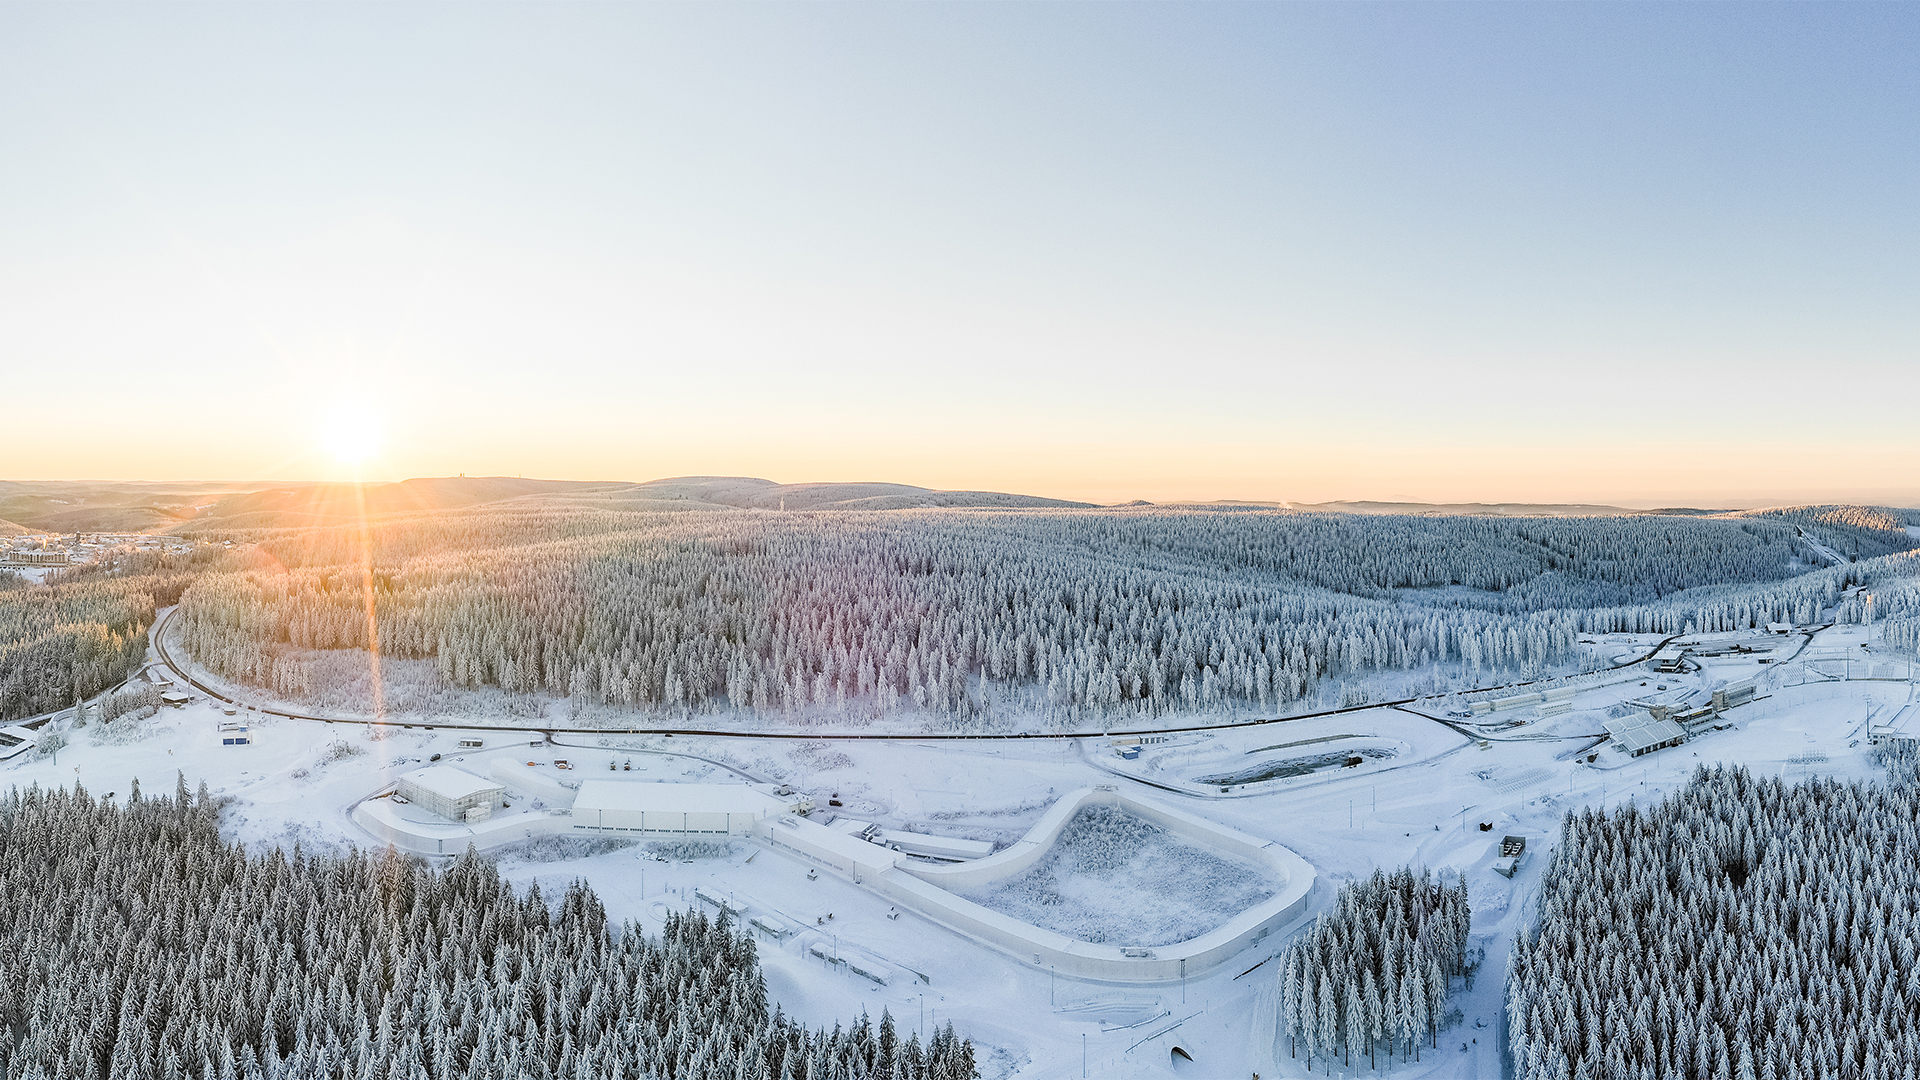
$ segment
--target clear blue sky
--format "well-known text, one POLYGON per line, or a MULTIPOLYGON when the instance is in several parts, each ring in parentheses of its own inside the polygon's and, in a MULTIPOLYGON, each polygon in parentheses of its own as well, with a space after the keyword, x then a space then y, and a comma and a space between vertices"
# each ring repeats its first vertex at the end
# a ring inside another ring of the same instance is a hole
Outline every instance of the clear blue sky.
POLYGON ((873 479, 1099 498, 1394 498, 1725 503, 1835 498, 1920 502, 1920 449, 1911 418, 1920 365, 1920 8, 1913 5, 210 5, 0 5, 0 355, 8 478, 321 476, 338 470, 315 434, 334 410, 363 402, 386 431, 377 475, 513 474, 636 480, 678 473, 750 473, 780 480, 873 479))

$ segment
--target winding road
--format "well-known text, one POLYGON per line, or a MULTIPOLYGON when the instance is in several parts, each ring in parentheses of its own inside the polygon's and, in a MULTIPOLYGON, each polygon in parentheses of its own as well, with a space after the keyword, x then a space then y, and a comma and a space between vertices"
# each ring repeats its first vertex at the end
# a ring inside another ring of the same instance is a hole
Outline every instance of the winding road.
MULTIPOLYGON (((1075 740, 1216 731, 1256 727, 1383 708, 1400 708, 1422 700, 1419 696, 1282 716, 1216 723, 1148 728, 1104 729, 1063 732, 977 733, 882 733, 720 730, 686 727, 577 727, 481 724, 446 720, 404 722, 381 718, 358 718, 301 713, 257 705, 234 698, 192 677, 187 666, 177 661, 166 645, 166 632, 178 608, 157 621, 151 633, 152 646, 162 662, 184 683, 217 700, 258 713, 286 718, 334 724, 481 731, 542 735, 551 742, 556 735, 616 735, 699 736, 721 738, 834 742, 963 742, 1075 740)), ((1547 680, 1535 679, 1458 691, 1467 694, 1519 688, 1547 680)), ((1646 655, 1612 667, 1616 669, 1640 663, 1681 635, 1673 635, 1656 644, 1646 655)), ((1479 738, 1448 721, 1423 713, 1405 710, 1473 738, 1479 738)))

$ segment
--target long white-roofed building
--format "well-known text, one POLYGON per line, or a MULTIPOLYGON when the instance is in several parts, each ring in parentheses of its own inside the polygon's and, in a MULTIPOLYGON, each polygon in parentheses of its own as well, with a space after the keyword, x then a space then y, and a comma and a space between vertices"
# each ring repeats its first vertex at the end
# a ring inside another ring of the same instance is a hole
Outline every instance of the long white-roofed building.
POLYGON ((788 803, 743 784, 668 783, 591 780, 582 783, 572 809, 572 825, 575 830, 669 836, 738 835, 750 832, 763 820, 788 808, 788 803))

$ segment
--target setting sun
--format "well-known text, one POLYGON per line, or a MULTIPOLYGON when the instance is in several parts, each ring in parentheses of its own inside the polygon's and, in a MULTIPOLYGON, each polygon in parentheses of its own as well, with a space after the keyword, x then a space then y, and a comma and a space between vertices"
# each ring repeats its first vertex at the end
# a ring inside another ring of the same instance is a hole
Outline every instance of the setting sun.
POLYGON ((349 404, 337 407, 323 417, 319 429, 321 445, 338 462, 350 465, 362 464, 379 452, 382 442, 381 426, 376 416, 363 405, 349 404))

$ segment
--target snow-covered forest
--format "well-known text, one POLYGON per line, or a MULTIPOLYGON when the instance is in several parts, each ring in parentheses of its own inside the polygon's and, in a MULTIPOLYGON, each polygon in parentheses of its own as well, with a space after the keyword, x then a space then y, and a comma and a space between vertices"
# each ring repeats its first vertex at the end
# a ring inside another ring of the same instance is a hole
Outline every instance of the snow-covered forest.
POLYGON ((1920 905, 1920 811, 1910 789, 1820 778, 1793 785, 1728 767, 1697 770, 1689 786, 1656 804, 1570 814, 1543 880, 1537 927, 1523 934, 1511 953, 1508 993, 1509 1034, 1516 1075, 1523 1078, 1675 1076, 1759 1080, 1909 1077, 1920 1055, 1920 940, 1913 914, 1920 905))
POLYGON ((554 903, 534 889, 516 894, 486 861, 470 855, 437 872, 393 854, 318 858, 298 852, 255 855, 219 839, 219 802, 182 786, 173 795, 109 802, 75 789, 14 791, 0 800, 0 888, 10 901, 0 928, 0 1075, 38 1080, 294 1080, 471 1077, 771 1080, 961 1080, 975 1076, 972 1045, 947 1026, 922 1045, 916 1035, 900 1036, 888 1014, 820 1032, 792 1023, 767 997, 752 937, 698 914, 671 915, 660 938, 648 938, 632 925, 613 931, 593 891, 577 883, 554 903))
POLYGON ((1911 550, 1918 545, 1905 530, 1908 525, 1920 525, 1920 510, 1840 505, 1777 508, 1744 512, 1738 516, 1749 519, 1781 521, 1795 525, 1802 533, 1809 534, 1826 546, 1849 559, 1869 558, 1911 550))
POLYGON ((1291 1056, 1323 1068, 1336 1059, 1345 1068, 1364 1055, 1370 1067, 1377 1067, 1382 1056, 1415 1056, 1422 1041, 1432 1042, 1447 1021, 1446 1004, 1451 977, 1469 975, 1467 943, 1472 921, 1464 876, 1453 888, 1434 880, 1430 872, 1401 868, 1390 875, 1378 870, 1368 880, 1343 885, 1331 908, 1319 917, 1312 930, 1288 946, 1279 976, 1283 1032, 1291 1056))
POLYGON ((46 585, 29 584, 15 577, 11 583, 0 582, 0 720, 12 720, 70 706, 124 680, 146 651, 146 633, 158 608, 176 603, 192 576, 196 560, 157 553, 132 553, 93 565, 73 567, 49 576, 46 585))
POLYGON ((485 509, 376 520, 367 577, 359 529, 306 529, 237 534, 257 544, 246 566, 200 578, 182 602, 183 643, 212 672, 301 700, 324 696, 313 651, 378 647, 387 658, 431 661, 444 684, 565 697, 585 706, 867 717, 914 711, 966 727, 996 709, 1062 720, 1288 706, 1331 677, 1447 665, 1471 679, 1534 673, 1582 660, 1580 633, 1722 629, 1780 620, 1808 622, 1891 556, 1835 566, 1801 535, 1811 526, 1855 546, 1912 547, 1898 522, 1830 513, 1735 517, 1481 518, 1202 511, 853 513, 504 511, 485 509))

